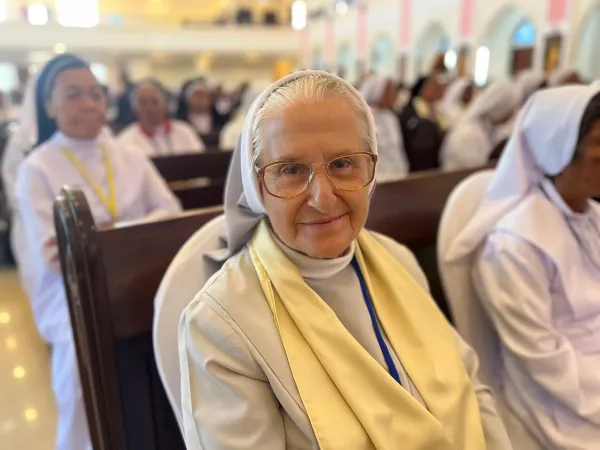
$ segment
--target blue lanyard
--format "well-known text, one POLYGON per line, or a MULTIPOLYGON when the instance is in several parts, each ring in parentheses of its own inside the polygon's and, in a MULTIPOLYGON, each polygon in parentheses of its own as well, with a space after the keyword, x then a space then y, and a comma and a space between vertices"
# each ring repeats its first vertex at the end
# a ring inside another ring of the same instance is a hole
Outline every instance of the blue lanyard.
POLYGON ((363 276, 361 272, 356 258, 353 258, 351 263, 358 277, 364 299, 369 313, 376 337, 388 368, 390 375, 401 385, 402 385, 398 371, 395 366, 392 357, 383 337, 377 318, 374 307, 363 276))

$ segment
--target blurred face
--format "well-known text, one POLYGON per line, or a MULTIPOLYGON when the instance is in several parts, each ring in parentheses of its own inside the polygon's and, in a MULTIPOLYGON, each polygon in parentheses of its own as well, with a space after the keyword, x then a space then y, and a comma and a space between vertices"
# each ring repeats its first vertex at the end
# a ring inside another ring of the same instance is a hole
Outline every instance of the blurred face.
POLYGON ((600 196, 600 178, 598 175, 600 172, 600 119, 597 119, 593 125, 590 131, 583 139, 577 149, 573 162, 560 174, 555 179, 557 188, 565 200, 572 199, 586 200, 589 198, 600 196))
POLYGON ((145 85, 138 88, 136 95, 136 103, 138 120, 146 126, 155 127, 163 124, 167 115, 167 108, 164 97, 156 87, 149 85, 145 85))
POLYGON ((78 139, 93 139, 97 137, 105 123, 106 117, 106 99, 102 87, 88 68, 67 69, 57 77, 53 86, 51 96, 46 107, 49 117, 55 119, 60 130, 67 136, 78 139))
POLYGON ((196 113, 209 111, 211 107, 211 100, 210 95, 207 90, 201 89, 196 89, 190 97, 189 102, 189 107, 190 111, 196 113))
POLYGON ((421 92, 421 96, 426 102, 433 103, 441 99, 443 94, 443 88, 439 82, 434 78, 430 78, 423 87, 421 92))
POLYGON ((379 107, 385 109, 390 109, 394 106, 397 95, 397 91, 393 83, 390 80, 387 85, 380 103, 379 107))
POLYGON ((284 108, 264 121, 262 128, 264 146, 258 162, 259 167, 275 162, 292 161, 315 165, 316 172, 305 192, 288 199, 281 199, 269 194, 261 183, 262 196, 272 228, 280 239, 288 246, 311 257, 322 259, 339 257, 344 253, 363 227, 367 219, 369 203, 369 187, 354 191, 336 190, 326 173, 324 166, 332 158, 354 152, 368 151, 361 133, 359 120, 346 100, 333 98, 315 101, 297 102, 284 108))

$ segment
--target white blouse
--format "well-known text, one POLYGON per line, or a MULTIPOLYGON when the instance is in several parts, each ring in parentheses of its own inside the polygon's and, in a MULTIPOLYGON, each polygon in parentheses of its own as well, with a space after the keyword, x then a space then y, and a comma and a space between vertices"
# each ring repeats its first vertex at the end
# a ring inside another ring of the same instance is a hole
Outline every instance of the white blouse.
POLYGON ((135 123, 127 127, 118 135, 118 139, 121 144, 125 146, 135 148, 150 157, 159 156, 200 152, 205 151, 205 146, 192 127, 188 124, 184 122, 173 119, 170 123, 170 131, 163 126, 157 129, 152 137, 147 136, 142 130, 139 124, 135 123))

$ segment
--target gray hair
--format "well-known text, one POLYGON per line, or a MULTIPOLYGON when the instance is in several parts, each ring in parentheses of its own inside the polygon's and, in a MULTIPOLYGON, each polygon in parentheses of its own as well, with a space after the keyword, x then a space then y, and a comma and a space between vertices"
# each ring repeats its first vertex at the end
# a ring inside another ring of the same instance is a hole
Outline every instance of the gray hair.
POLYGON ((135 86, 129 96, 129 99, 131 107, 134 111, 138 111, 138 94, 141 89, 145 87, 151 87, 155 89, 160 95, 166 106, 168 103, 168 96, 166 88, 161 84, 158 80, 150 78, 139 82, 135 86))
POLYGON ((361 133, 370 151, 372 145, 368 117, 368 113, 358 92, 350 89, 341 80, 316 74, 294 79, 274 90, 263 102, 258 109, 251 124, 253 157, 251 162, 256 165, 264 146, 264 139, 260 131, 265 120, 273 115, 279 110, 299 101, 316 100, 322 100, 326 98, 340 98, 346 100, 356 115, 361 127, 361 133))

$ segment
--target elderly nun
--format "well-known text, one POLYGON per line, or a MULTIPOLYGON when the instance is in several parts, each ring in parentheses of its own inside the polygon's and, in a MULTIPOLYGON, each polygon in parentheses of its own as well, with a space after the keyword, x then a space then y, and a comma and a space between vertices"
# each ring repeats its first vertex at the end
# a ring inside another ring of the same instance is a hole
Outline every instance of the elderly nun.
POLYGON ((511 449, 508 437, 498 417, 490 391, 476 380, 477 358, 449 325, 428 294, 426 279, 409 251, 389 238, 364 230, 378 160, 375 127, 369 108, 357 91, 339 77, 324 72, 304 71, 287 76, 268 88, 252 106, 233 159, 227 183, 225 213, 230 257, 188 306, 181 319, 179 342, 182 377, 183 426, 188 450, 255 449, 284 450, 332 449, 479 450, 511 449))
POLYGON ((471 102, 473 98, 475 86, 472 80, 467 78, 458 78, 452 82, 445 92, 440 103, 440 107, 448 119, 451 125, 457 123, 463 115, 471 102))
POLYGON ((397 117, 391 109, 396 101, 396 91, 392 81, 387 77, 377 74, 370 74, 360 87, 360 92, 366 102, 370 107, 375 123, 377 139, 379 164, 377 166, 378 181, 390 181, 404 178, 408 173, 409 167, 404 147, 400 124, 397 117))
POLYGON ((567 86, 539 92, 532 97, 521 114, 515 130, 486 195, 469 223, 451 246, 445 258, 450 262, 471 258, 474 262, 472 275, 475 288, 498 333, 502 348, 502 370, 497 376, 507 408, 507 426, 531 442, 530 449, 551 449, 588 450, 597 448, 600 441, 600 325, 600 207, 592 198, 600 196, 600 92, 597 86, 567 86))
POLYGON ((150 79, 138 83, 131 93, 130 100, 137 117, 137 122, 124 129, 118 136, 119 141, 124 145, 134 147, 150 157, 157 156, 202 152, 205 148, 203 143, 190 125, 181 121, 168 118, 167 90, 157 81, 150 79))
POLYGON ((224 115, 218 111, 212 95, 209 83, 203 78, 186 81, 181 89, 176 116, 179 120, 189 122, 199 135, 207 137, 219 132, 229 120, 229 113, 224 115))
POLYGON ((35 126, 36 130, 21 130, 26 135, 37 135, 36 147, 18 169, 15 193, 15 217, 13 241, 22 281, 30 300, 35 320, 41 335, 52 347, 52 384, 58 408, 58 427, 56 449, 61 450, 80 450, 90 448, 90 440, 83 401, 65 292, 59 263, 52 212, 54 200, 64 185, 76 186, 84 192, 98 227, 106 227, 120 221, 129 221, 174 214, 180 211, 179 204, 151 163, 141 153, 124 149, 118 142, 102 132, 106 113, 106 102, 102 87, 97 81, 86 62, 72 55, 65 54, 52 59, 31 82, 35 84, 35 95, 34 112, 24 112, 37 118, 36 123, 21 126, 35 126))
POLYGON ((447 171, 474 168, 484 166, 488 161, 498 141, 497 133, 500 127, 511 119, 519 104, 519 94, 509 82, 496 82, 485 89, 469 107, 463 117, 450 132, 443 143, 440 157, 442 169, 447 171))

